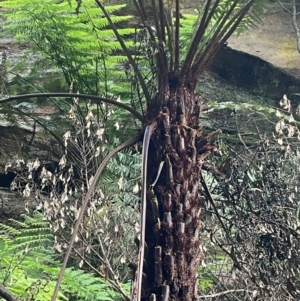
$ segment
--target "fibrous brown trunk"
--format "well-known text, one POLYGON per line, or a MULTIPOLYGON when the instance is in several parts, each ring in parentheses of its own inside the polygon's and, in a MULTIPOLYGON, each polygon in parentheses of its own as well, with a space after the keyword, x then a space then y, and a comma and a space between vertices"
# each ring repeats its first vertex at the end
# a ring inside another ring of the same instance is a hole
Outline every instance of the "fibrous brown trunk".
POLYGON ((198 286, 197 269, 202 257, 200 245, 201 243, 199 235, 202 229, 201 214, 204 198, 199 191, 199 185, 201 178, 201 166, 207 156, 214 147, 210 142, 208 137, 203 136, 201 126, 199 122, 200 100, 194 93, 194 85, 182 84, 175 78, 170 80, 168 91, 163 95, 156 96, 165 98, 157 103, 163 104, 157 115, 157 127, 152 136, 152 141, 149 149, 147 210, 146 229, 146 244, 142 292, 142 300, 179 300, 190 301, 197 299, 197 290, 198 286), (159 164, 164 161, 163 168, 159 174, 159 164), (156 185, 151 185, 159 175, 156 185))

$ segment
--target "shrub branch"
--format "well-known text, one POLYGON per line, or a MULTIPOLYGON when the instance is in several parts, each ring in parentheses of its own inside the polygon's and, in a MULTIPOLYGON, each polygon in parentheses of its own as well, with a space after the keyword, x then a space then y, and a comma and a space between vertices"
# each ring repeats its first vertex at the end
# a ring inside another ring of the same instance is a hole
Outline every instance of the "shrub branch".
POLYGON ((110 152, 103 161, 100 165, 86 194, 84 198, 83 196, 82 204, 78 218, 74 228, 72 236, 62 265, 56 285, 55 289, 52 296, 51 301, 55 301, 57 297, 58 293, 63 277, 72 248, 79 228, 81 222, 87 205, 90 198, 99 179, 104 169, 108 163, 111 158, 120 151, 131 146, 135 145, 140 139, 140 134, 123 143, 110 152))

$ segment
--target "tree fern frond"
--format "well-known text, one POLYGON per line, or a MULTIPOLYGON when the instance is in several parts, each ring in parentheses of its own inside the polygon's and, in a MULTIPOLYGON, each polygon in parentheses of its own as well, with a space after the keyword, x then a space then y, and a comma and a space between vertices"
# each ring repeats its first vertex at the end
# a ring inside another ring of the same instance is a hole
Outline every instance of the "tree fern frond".
MULTIPOLYGON (((20 241, 13 237, 6 237, 5 243, 0 235, 0 282, 5 284, 9 291, 19 298, 30 298, 34 295, 34 300, 39 301, 50 300, 52 291, 54 290, 56 277, 59 270, 60 262, 56 259, 57 255, 53 252, 53 248, 46 248, 43 238, 34 240, 34 236, 39 223, 44 224, 41 213, 36 212, 33 216, 24 215, 24 222, 16 223, 16 226, 22 228, 21 230, 15 229, 11 225, 10 227, 0 224, 1 229, 20 236, 20 241), (29 244, 35 242, 29 249, 24 240, 30 238, 29 244), (32 235, 24 235, 24 231, 29 231, 32 230, 32 235), (23 227, 26 225, 30 227, 23 227)), ((77 300, 92 300, 97 301, 105 300, 112 301, 121 296, 114 291, 106 281, 92 274, 79 269, 67 268, 62 287, 58 294, 57 301, 66 301, 73 297, 77 300)), ((41 233, 46 231, 42 226, 41 233)), ((48 225, 49 234, 53 235, 50 230, 48 225)))
POLYGON ((20 234, 21 233, 20 230, 18 230, 14 227, 0 223, 0 229, 5 233, 7 234, 2 234, 3 236, 5 235, 16 236, 20 234))
POLYGON ((226 41, 233 33, 242 20, 248 12, 255 0, 250 0, 245 6, 239 7, 236 1, 230 3, 230 7, 217 21, 217 27, 215 31, 212 35, 207 45, 204 49, 198 50, 195 59, 195 61, 191 67, 191 77, 198 78, 213 59, 215 55, 223 45, 226 41))
POLYGON ((236 34, 239 35, 244 32, 250 28, 255 28, 259 25, 262 24, 262 20, 261 16, 262 16, 264 11, 269 4, 269 1, 265 0, 261 0, 259 1, 255 1, 255 2, 250 11, 248 15, 242 20, 240 24, 237 28, 236 30, 236 34))

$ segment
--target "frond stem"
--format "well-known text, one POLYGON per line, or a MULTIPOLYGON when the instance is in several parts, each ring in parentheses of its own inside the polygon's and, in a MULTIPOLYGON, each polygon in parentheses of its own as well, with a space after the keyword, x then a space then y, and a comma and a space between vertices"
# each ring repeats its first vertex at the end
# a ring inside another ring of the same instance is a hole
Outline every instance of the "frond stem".
POLYGON ((0 99, 0 103, 5 103, 16 100, 21 100, 30 98, 45 97, 73 97, 92 100, 96 103, 102 102, 111 104, 126 110, 136 117, 139 120, 143 123, 145 121, 143 116, 141 114, 131 107, 127 105, 112 99, 97 96, 93 95, 75 93, 57 92, 53 92, 51 93, 36 93, 20 95, 12 96, 2 99, 0 99))
POLYGON ((161 41, 166 44, 165 26, 165 20, 164 5, 163 0, 159 0, 159 13, 160 23, 161 37, 161 41))
POLYGON ((255 0, 251 0, 240 10, 236 13, 216 38, 217 39, 215 40, 220 42, 215 44, 215 47, 210 47, 209 50, 210 52, 206 51, 198 60, 198 67, 195 62, 195 64, 197 67, 195 71, 194 72, 196 78, 200 78, 199 77, 205 69, 215 55, 226 41, 232 34, 240 23, 249 10, 253 4, 255 0))
POLYGON ((5 287, 3 284, 0 284, 0 297, 2 297, 5 299, 3 300, 12 301, 19 301, 20 299, 14 295, 7 289, 5 287))
POLYGON ((208 25, 209 21, 212 17, 215 10, 220 1, 221 0, 216 0, 216 1, 209 14, 209 9, 211 2, 211 0, 207 0, 205 6, 203 10, 204 10, 201 20, 201 21, 195 34, 193 38, 187 54, 182 67, 181 74, 180 78, 185 78, 187 73, 190 68, 197 50, 198 45, 208 25))
POLYGON ((228 26, 230 26, 235 19, 234 17, 229 21, 227 25, 223 28, 225 22, 229 19, 230 15, 236 6, 238 1, 239 0, 235 0, 231 5, 229 9, 226 13, 224 11, 222 14, 218 19, 217 22, 217 27, 213 36, 210 40, 210 42, 205 49, 206 50, 202 53, 201 54, 201 50, 197 53, 191 67, 192 73, 194 73, 193 71, 195 68, 195 66, 199 66, 201 63, 204 64, 204 60, 203 60, 207 53, 208 53, 212 50, 220 43, 220 39, 221 39, 224 33, 224 30, 227 30, 228 26))
POLYGON ((125 44, 124 40, 123 39, 119 33, 114 23, 110 17, 104 6, 99 0, 95 0, 95 1, 98 5, 102 11, 104 15, 108 21, 121 47, 133 68, 135 73, 136 73, 141 85, 144 94, 147 102, 148 104, 151 100, 151 97, 149 92, 146 86, 146 84, 141 72, 138 67, 136 63, 125 44))
MULTIPOLYGON (((175 7, 175 33, 174 44, 175 42, 174 49, 174 70, 175 74, 177 74, 179 69, 179 39, 180 21, 179 0, 176 0, 175 7)), ((172 20, 171 21, 172 23, 172 20)))

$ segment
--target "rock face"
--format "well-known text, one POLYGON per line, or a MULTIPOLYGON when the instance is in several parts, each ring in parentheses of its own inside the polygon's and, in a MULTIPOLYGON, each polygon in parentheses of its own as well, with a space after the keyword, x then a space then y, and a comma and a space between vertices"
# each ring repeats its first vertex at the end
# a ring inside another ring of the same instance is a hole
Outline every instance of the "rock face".
POLYGON ((5 167, 8 165, 14 166, 18 165, 18 161, 22 160, 32 160, 39 158, 43 165, 52 162, 58 162, 62 153, 57 141, 47 135, 39 133, 40 132, 35 133, 26 129, 15 126, 0 126, 0 154, 1 152, 0 161, 0 187, 6 187, 4 177, 6 173, 5 167))
POLYGON ((293 95, 295 99, 300 91, 300 72, 298 77, 286 70, 275 66, 270 63, 250 54, 239 51, 225 46, 217 55, 211 67, 211 70, 216 73, 230 84, 267 98, 268 99, 280 100, 285 93, 292 99, 293 95))
MULTIPOLYGON (((13 168, 18 166, 18 163, 21 164, 23 158, 26 163, 26 160, 34 160, 38 158, 43 166, 54 165, 58 163, 61 157, 61 149, 56 141, 47 135, 40 135, 40 133, 35 134, 31 131, 14 126, 0 126, 0 196, 0 221, 3 221, 8 218, 18 219, 21 213, 25 213, 25 201, 22 195, 18 192, 10 190, 10 185, 16 175, 14 172, 5 170, 5 167, 11 164, 13 168)), ((34 209, 38 205, 34 199, 29 199, 27 201, 29 208, 34 209)))
MULTIPOLYGON (((270 100, 269 105, 278 106, 278 101, 285 93, 292 102, 293 110, 300 104, 300 54, 297 50, 296 34, 293 25, 291 15, 276 2, 267 5, 261 18, 261 23, 238 36, 233 35, 228 41, 228 47, 225 47, 218 53, 211 69, 230 84, 256 94, 270 100)), ((291 5, 287 2, 283 5, 292 12, 291 5)))
MULTIPOLYGON (((25 213, 25 200, 20 193, 16 192, 12 192, 9 188, 1 188, 0 191, 0 222, 4 222, 7 218, 19 219, 21 214, 25 213)), ((38 205, 33 198, 29 200, 27 200, 29 204, 29 208, 34 210, 37 206, 38 205)))

